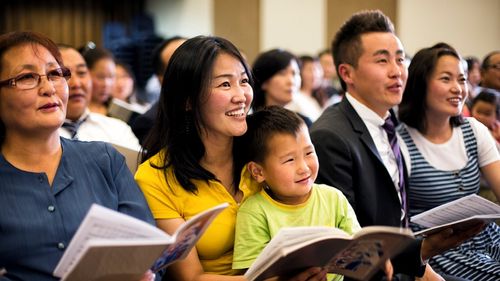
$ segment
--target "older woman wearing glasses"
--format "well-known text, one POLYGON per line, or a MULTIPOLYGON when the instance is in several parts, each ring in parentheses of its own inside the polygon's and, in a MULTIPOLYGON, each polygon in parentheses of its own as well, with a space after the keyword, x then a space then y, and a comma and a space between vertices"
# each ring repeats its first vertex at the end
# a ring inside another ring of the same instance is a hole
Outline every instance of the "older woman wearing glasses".
POLYGON ((71 78, 71 72, 64 67, 57 46, 49 39, 39 34, 28 32, 14 32, 0 36, 0 204, 0 273, 0 280, 58 280, 51 274, 90 206, 95 203, 152 223, 152 217, 142 194, 125 164, 124 158, 109 145, 101 142, 80 142, 59 138, 58 129, 65 119, 68 96, 67 80, 71 78))

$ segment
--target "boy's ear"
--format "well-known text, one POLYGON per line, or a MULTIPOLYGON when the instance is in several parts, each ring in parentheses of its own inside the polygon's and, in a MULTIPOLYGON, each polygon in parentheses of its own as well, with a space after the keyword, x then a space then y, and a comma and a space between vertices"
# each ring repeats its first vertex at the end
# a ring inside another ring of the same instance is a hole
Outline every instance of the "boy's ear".
POLYGON ((263 172, 262 166, 255 162, 252 161, 247 164, 247 167, 252 176, 258 183, 262 183, 265 179, 263 172))

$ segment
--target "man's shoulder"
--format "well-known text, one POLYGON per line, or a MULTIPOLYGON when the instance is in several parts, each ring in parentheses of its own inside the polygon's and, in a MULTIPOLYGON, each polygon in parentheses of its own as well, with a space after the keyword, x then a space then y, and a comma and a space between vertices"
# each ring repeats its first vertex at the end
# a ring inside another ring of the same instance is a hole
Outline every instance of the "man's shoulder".
POLYGON ((331 106, 325 110, 322 114, 313 124, 310 129, 311 136, 317 135, 328 134, 335 134, 342 135, 349 134, 349 132, 353 132, 353 128, 352 121, 353 123, 353 118, 352 114, 357 114, 354 112, 349 112, 349 110, 346 106, 339 103, 331 106))

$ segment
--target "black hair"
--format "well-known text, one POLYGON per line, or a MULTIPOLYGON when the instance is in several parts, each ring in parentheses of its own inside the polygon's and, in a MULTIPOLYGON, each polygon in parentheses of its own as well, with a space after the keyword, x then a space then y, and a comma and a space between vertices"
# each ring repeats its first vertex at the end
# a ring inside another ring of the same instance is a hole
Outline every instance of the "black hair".
POLYGON ((482 101, 487 103, 492 104, 495 106, 495 110, 497 121, 500 117, 500 98, 499 94, 495 91, 491 89, 485 88, 472 100, 471 107, 471 112, 475 105, 478 101, 482 101))
POLYGON ((162 52, 167 46, 176 41, 180 40, 184 40, 187 38, 180 36, 173 36, 163 41, 153 49, 152 54, 152 64, 153 70, 156 75, 160 77, 163 76, 167 66, 166 65, 163 61, 161 57, 162 52))
MULTIPOLYGON (((199 162, 206 152, 200 136, 201 129, 204 121, 201 116, 201 110, 204 101, 209 93, 210 84, 213 72, 213 68, 217 58, 221 54, 229 54, 241 62, 248 76, 251 86, 253 82, 250 70, 246 62, 236 47, 228 40, 213 36, 198 36, 187 40, 181 45, 172 56, 165 72, 158 107, 158 111, 155 122, 144 144, 143 161, 160 152, 160 165, 151 165, 155 168, 163 170, 166 176, 167 168, 172 167, 176 179, 185 190, 195 193, 198 189, 191 180, 217 180, 211 172, 203 168, 199 162)), ((236 186, 240 179, 240 170, 233 170, 233 180, 236 186)), ((171 179, 166 177, 168 185, 171 179)))
POLYGON ((236 138, 235 145, 238 149, 240 151, 241 159, 239 159, 240 166, 251 161, 262 163, 268 154, 270 149, 268 146, 269 141, 275 134, 286 134, 296 136, 300 129, 305 123, 301 117, 292 111, 276 105, 262 108, 247 117, 247 124, 248 128, 246 133, 242 136, 236 138))
MULTIPOLYGON (((401 104, 399 106, 398 112, 400 121, 401 121, 421 132, 426 132, 426 116, 427 107, 426 100, 429 81, 430 77, 434 71, 439 59, 444 56, 452 56, 456 58, 461 62, 461 57, 453 47, 445 43, 439 43, 429 48, 425 48, 417 52, 411 61, 408 72, 408 77, 401 104)), ((450 124, 455 128, 463 123, 463 116, 461 115, 450 117, 450 124)))
POLYGON ((254 95, 253 106, 254 110, 258 110, 266 105, 266 92, 262 88, 263 84, 275 75, 275 74, 284 69, 287 68, 291 61, 294 60, 298 63, 297 59, 292 53, 282 49, 273 49, 260 54, 256 59, 253 65, 252 69, 255 80, 254 95))
MULTIPOLYGON (((340 64, 349 64, 356 68, 359 58, 363 52, 363 48, 361 40, 361 36, 367 33, 376 32, 384 32, 395 33, 393 24, 388 17, 378 10, 370 10, 356 13, 349 18, 340 28, 333 39, 331 48, 332 50, 336 69, 338 73, 340 64)), ((347 90, 345 81, 339 76, 341 84, 344 91, 347 90)))

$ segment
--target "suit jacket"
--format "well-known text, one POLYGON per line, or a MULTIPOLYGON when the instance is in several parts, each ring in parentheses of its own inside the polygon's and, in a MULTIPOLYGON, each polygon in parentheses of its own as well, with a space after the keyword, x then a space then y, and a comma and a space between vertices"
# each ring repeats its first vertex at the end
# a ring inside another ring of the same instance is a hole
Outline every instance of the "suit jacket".
MULTIPOLYGON (((355 211, 359 222, 361 226, 379 225, 394 226, 401 226, 401 204, 393 182, 380 157, 374 142, 368 130, 363 121, 345 97, 341 102, 327 108, 312 126, 310 132, 312 141, 315 147, 320 165, 318 176, 316 182, 330 185, 339 189, 344 193, 355 211)), ((422 275, 420 252, 421 241, 419 240, 393 262, 396 272, 403 272, 413 275, 422 275)), ((407 178, 406 169, 405 170, 405 178, 407 178)))
POLYGON ((130 122, 130 126, 132 130, 138 139, 140 144, 143 145, 145 140, 154 124, 158 110, 159 104, 158 102, 155 102, 150 109, 143 114, 136 117, 130 122))

